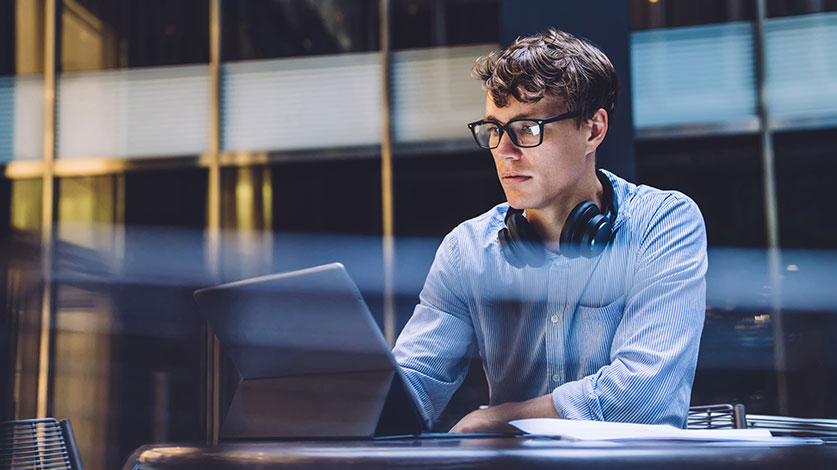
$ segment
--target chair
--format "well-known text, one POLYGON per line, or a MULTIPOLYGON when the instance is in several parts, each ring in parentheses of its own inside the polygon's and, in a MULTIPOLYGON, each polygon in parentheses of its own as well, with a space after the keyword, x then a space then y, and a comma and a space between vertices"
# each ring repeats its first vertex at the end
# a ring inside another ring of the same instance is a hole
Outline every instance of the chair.
POLYGON ((83 470, 69 420, 65 419, 60 422, 52 418, 0 422, 0 468, 18 470, 83 470))
POLYGON ((744 405, 740 404, 733 405, 727 404, 718 404, 714 405, 693 406, 689 408, 688 425, 688 429, 722 429, 726 428, 737 429, 745 429, 748 427, 744 405))

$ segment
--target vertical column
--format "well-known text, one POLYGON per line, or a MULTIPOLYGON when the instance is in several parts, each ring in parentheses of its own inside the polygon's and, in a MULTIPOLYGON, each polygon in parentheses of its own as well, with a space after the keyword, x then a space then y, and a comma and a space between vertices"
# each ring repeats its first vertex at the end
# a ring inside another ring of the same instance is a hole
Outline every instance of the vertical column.
POLYGON ((381 120, 382 124, 381 137, 382 210, 383 224, 383 264, 384 274, 383 325, 385 338, 390 346, 394 346, 395 338, 395 303, 394 280, 395 249, 394 236, 394 194, 392 167, 392 135, 391 112, 391 68, 389 0, 380 0, 380 43, 381 65, 381 120))
POLYGON ((788 410, 786 360, 781 301, 781 259, 778 223, 777 197, 775 183, 773 138, 770 123, 770 113, 768 99, 768 87, 766 73, 766 40, 765 36, 766 12, 766 0, 757 0, 756 20, 753 28, 754 36, 758 114, 760 123, 760 135, 763 171, 764 201, 767 242, 768 265, 771 288, 771 318, 774 348, 773 352, 774 368, 777 375, 777 397, 779 414, 787 416, 788 410))
MULTIPOLYGON (((220 140, 220 94, 221 0, 209 0, 210 78, 210 135, 209 152, 207 156, 208 178, 206 253, 207 265, 214 280, 220 280, 220 247, 221 185, 219 156, 221 144, 220 140)), ((208 324, 206 330, 206 375, 206 443, 214 444, 218 442, 220 411, 219 403, 220 383, 220 344, 208 324)))
POLYGON ((606 138, 597 152, 597 164, 629 180, 635 180, 636 172, 631 103, 630 56, 630 21, 629 2, 624 0, 600 0, 593 2, 578 2, 543 0, 528 0, 524 9, 519 2, 514 0, 500 0, 500 39, 502 47, 506 47, 518 37, 538 33, 552 27, 560 29, 590 40, 603 50, 615 67, 620 83, 618 104, 606 138))
POLYGON ((54 197, 55 124, 55 109, 57 62, 59 11, 57 4, 60 0, 46 0, 45 17, 44 94, 43 170, 41 263, 42 285, 42 293, 38 379, 37 386, 37 401, 36 416, 41 419, 50 415, 50 404, 49 395, 51 371, 53 303, 52 278, 51 274, 53 253, 54 235, 53 221, 54 197))

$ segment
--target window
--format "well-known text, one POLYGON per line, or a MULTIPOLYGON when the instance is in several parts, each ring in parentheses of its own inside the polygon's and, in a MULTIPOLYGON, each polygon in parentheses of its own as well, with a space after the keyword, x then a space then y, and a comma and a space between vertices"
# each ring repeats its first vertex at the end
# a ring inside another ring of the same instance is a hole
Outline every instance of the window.
POLYGON ((379 49, 378 0, 274 0, 270 1, 230 1, 222 3, 222 17, 223 31, 222 60, 231 61, 374 51, 379 49))

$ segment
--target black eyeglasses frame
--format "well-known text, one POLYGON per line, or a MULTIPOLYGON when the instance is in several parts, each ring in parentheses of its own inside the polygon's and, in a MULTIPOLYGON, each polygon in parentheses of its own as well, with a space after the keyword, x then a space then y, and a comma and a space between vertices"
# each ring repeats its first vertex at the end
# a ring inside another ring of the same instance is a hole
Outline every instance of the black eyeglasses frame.
POLYGON ((489 150, 497 148, 504 134, 508 134, 510 139, 517 147, 524 148, 531 148, 539 146, 543 143, 544 125, 553 122, 574 118, 579 116, 581 112, 576 111, 565 113, 544 119, 528 118, 518 118, 510 120, 504 125, 492 120, 479 120, 467 124, 475 141, 480 148, 489 150), (539 127, 539 140, 537 144, 531 145, 520 145, 513 132, 508 132, 508 128, 513 122, 525 121, 536 122, 539 127), (500 135, 495 146, 491 147, 485 147, 481 145, 477 137, 475 128, 479 125, 489 123, 497 125, 500 130, 500 135))

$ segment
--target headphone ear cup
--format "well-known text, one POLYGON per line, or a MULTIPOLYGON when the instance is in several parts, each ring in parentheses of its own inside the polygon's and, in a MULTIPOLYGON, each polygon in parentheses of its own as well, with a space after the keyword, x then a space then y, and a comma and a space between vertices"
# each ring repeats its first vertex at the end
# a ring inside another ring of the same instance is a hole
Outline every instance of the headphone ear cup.
POLYGON ((586 258, 593 258, 601 254, 611 237, 611 233, 612 229, 610 219, 601 213, 597 213, 587 222, 581 235, 581 239, 579 245, 579 254, 586 258))
POLYGON ((503 228, 498 233, 498 241, 502 252, 507 262, 514 267, 519 269, 524 267, 525 265, 513 243, 510 239, 510 234, 508 228, 503 228))
POLYGON ((528 265, 535 267, 542 266, 546 258, 540 238, 521 211, 510 208, 505 219, 506 227, 498 232, 498 240, 505 257, 509 263, 518 268, 528 265))
POLYGON ((603 220, 599 224, 595 234, 591 239, 589 245, 589 253, 588 257, 591 258, 595 257, 601 254, 612 238, 612 223, 609 217, 602 216, 603 220))
POLYGON ((589 201, 586 201, 579 204, 571 211, 563 228, 559 240, 559 246, 561 253, 568 258, 577 258, 583 251, 582 244, 585 234, 586 225, 589 220, 599 213, 598 209, 595 204, 589 201))

